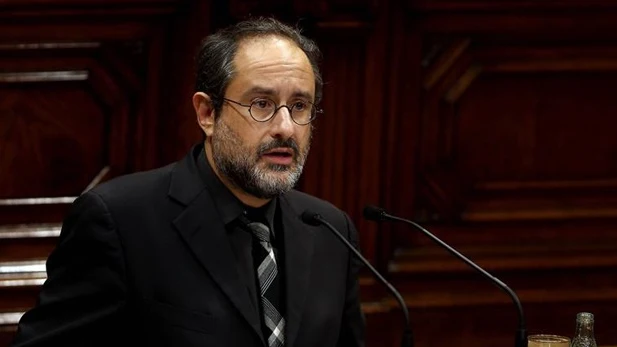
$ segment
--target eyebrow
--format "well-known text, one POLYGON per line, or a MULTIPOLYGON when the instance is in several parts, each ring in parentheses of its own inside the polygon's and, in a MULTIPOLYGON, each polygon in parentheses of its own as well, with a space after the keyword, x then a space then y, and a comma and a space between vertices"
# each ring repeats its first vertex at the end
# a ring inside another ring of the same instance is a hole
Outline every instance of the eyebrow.
MULTIPOLYGON (((266 95, 271 97, 276 96, 277 93, 276 93, 274 89, 256 86, 248 90, 244 93, 243 94, 244 97, 256 94, 266 95)), ((313 97, 310 93, 302 91, 295 91, 292 95, 292 97, 300 97, 305 98, 311 100, 313 99, 313 97)))

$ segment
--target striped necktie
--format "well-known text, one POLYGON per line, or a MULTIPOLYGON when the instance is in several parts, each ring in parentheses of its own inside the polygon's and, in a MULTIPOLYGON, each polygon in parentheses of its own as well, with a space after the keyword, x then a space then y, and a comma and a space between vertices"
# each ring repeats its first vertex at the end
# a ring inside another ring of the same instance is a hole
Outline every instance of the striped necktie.
POLYGON ((258 278, 260 288, 262 319, 262 329, 267 340, 267 347, 277 347, 284 346, 285 338, 284 339, 285 320, 280 311, 280 291, 278 269, 274 251, 270 239, 270 229, 264 224, 257 222, 252 222, 247 224, 261 247, 255 247, 254 251, 256 271, 258 278))

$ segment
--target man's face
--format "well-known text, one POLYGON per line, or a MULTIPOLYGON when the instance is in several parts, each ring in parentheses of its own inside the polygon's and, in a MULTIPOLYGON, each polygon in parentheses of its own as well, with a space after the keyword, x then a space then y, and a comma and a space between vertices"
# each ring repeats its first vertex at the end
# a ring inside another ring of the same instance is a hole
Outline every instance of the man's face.
MULTIPOLYGON (((258 198, 268 199, 293 188, 300 177, 309 150, 312 130, 311 125, 298 125, 294 123, 287 108, 280 108, 271 120, 261 123, 252 119, 247 108, 225 101, 221 112, 215 122, 212 133, 207 136, 211 142, 213 160, 218 170, 236 187, 258 198)), ((299 101, 314 101, 315 82, 312 68, 304 52, 290 41, 277 37, 270 37, 251 39, 241 42, 234 60, 235 74, 227 89, 225 97, 248 106, 256 99, 268 98, 278 105, 292 105, 299 101)))

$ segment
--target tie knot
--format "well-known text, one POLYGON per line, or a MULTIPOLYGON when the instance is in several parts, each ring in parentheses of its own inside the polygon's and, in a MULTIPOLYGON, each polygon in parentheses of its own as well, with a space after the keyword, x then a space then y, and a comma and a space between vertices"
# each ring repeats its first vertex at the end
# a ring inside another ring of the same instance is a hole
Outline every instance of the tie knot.
POLYGON ((248 224, 248 226, 256 238, 261 242, 265 242, 270 243, 270 229, 265 224, 258 222, 252 222, 248 224))

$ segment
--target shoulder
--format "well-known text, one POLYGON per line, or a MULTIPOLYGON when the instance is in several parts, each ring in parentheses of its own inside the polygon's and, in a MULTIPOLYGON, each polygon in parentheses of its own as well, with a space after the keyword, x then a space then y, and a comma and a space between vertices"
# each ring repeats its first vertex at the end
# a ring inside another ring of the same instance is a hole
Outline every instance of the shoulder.
POLYGON ((138 172, 117 177, 94 188, 89 192, 100 197, 107 205, 115 205, 120 204, 125 205, 133 201, 141 203, 157 198, 166 196, 169 186, 171 178, 171 173, 176 165, 176 162, 167 166, 147 171, 138 172))
MULTIPOLYGON (((170 216, 178 210, 179 206, 170 199, 168 194, 173 170, 175 163, 161 168, 120 176, 103 183, 83 194, 72 205, 70 215, 83 220, 97 220, 106 215, 106 223, 120 230, 130 229, 137 230, 148 223, 166 223, 170 216)), ((71 217, 64 220, 70 221, 71 217)))
POLYGON ((176 163, 174 163, 163 167, 147 171, 133 173, 117 177, 98 186, 93 188, 93 192, 104 196, 125 195, 129 195, 150 190, 158 186, 165 186, 169 184, 170 176, 176 163))
POLYGON ((280 197, 289 202, 292 206, 296 207, 309 208, 313 208, 323 210, 338 210, 338 208, 331 203, 327 201, 306 193, 296 190, 291 190, 280 197))

